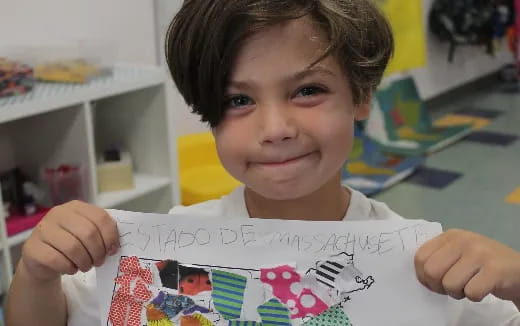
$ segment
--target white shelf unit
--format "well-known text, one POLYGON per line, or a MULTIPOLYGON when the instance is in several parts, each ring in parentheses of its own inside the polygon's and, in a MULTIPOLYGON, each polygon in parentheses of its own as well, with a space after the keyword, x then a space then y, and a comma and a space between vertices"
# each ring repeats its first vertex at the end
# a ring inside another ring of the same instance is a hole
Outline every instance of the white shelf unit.
MULTIPOLYGON (((138 211, 166 213, 171 207, 180 203, 178 186, 177 151, 173 127, 173 115, 168 94, 164 70, 158 67, 138 67, 117 65, 112 75, 98 78, 85 85, 73 85, 38 83, 33 91, 27 95, 0 99, 0 168, 18 166, 33 179, 38 180, 41 169, 49 166, 54 167, 64 163, 81 164, 85 172, 87 201, 103 208, 114 208, 138 211), (101 193, 97 190, 96 162, 103 149, 112 144, 119 145, 129 151, 133 160, 135 188, 130 190, 101 193)), ((12 268, 10 251, 5 249, 24 242, 33 230, 26 231, 12 237, 6 238, 5 218, 0 213, 0 241, 3 257, 4 277, 10 282, 12 268)))

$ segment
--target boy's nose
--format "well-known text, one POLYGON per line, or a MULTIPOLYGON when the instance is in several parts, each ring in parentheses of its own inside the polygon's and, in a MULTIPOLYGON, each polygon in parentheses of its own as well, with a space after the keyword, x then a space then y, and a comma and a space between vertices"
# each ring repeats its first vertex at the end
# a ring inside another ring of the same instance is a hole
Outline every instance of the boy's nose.
POLYGON ((298 128, 292 115, 289 108, 286 108, 278 106, 263 107, 259 111, 260 127, 261 135, 260 137, 261 143, 279 143, 296 137, 298 133, 298 128))

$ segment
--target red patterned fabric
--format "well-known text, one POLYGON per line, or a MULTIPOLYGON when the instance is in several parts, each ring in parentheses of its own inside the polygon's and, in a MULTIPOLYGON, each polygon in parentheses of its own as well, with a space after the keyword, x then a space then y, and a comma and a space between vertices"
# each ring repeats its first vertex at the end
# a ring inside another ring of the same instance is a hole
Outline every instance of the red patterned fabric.
POLYGON ((119 270, 124 274, 114 279, 119 286, 112 301, 109 314, 109 320, 113 326, 137 326, 141 325, 141 314, 143 306, 151 299, 152 293, 147 286, 152 283, 152 274, 150 269, 141 268, 138 257, 129 257, 121 260, 119 270))

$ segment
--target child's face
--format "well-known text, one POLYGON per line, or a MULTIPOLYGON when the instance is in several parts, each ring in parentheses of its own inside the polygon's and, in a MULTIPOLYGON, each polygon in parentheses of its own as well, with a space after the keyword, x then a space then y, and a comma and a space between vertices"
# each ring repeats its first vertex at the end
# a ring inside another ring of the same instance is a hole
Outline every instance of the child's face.
POLYGON ((330 57, 307 69, 320 55, 326 47, 321 34, 306 17, 289 23, 264 29, 248 40, 241 49, 234 64, 227 93, 230 100, 224 119, 214 131, 219 156, 227 171, 251 190, 266 198, 281 200, 297 199, 315 192, 331 182, 340 182, 340 171, 352 147, 354 119, 364 119, 368 113, 369 104, 354 106, 349 81, 334 58, 330 57))

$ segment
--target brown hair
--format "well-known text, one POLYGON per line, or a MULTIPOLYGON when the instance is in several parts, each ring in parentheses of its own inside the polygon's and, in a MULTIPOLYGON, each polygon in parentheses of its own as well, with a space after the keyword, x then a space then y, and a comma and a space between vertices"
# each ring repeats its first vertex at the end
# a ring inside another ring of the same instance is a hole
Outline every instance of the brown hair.
POLYGON ((224 112, 225 91, 228 83, 233 62, 244 40, 263 28, 309 15, 328 37, 329 46, 315 64, 331 54, 335 56, 349 79, 352 90, 354 103, 359 104, 368 100, 371 94, 380 83, 383 73, 393 53, 394 43, 390 26, 377 7, 368 0, 186 0, 170 25, 166 39, 166 57, 173 78, 186 103, 192 107, 194 113, 201 115, 201 120, 209 123, 211 127, 216 127, 222 119, 224 112))

